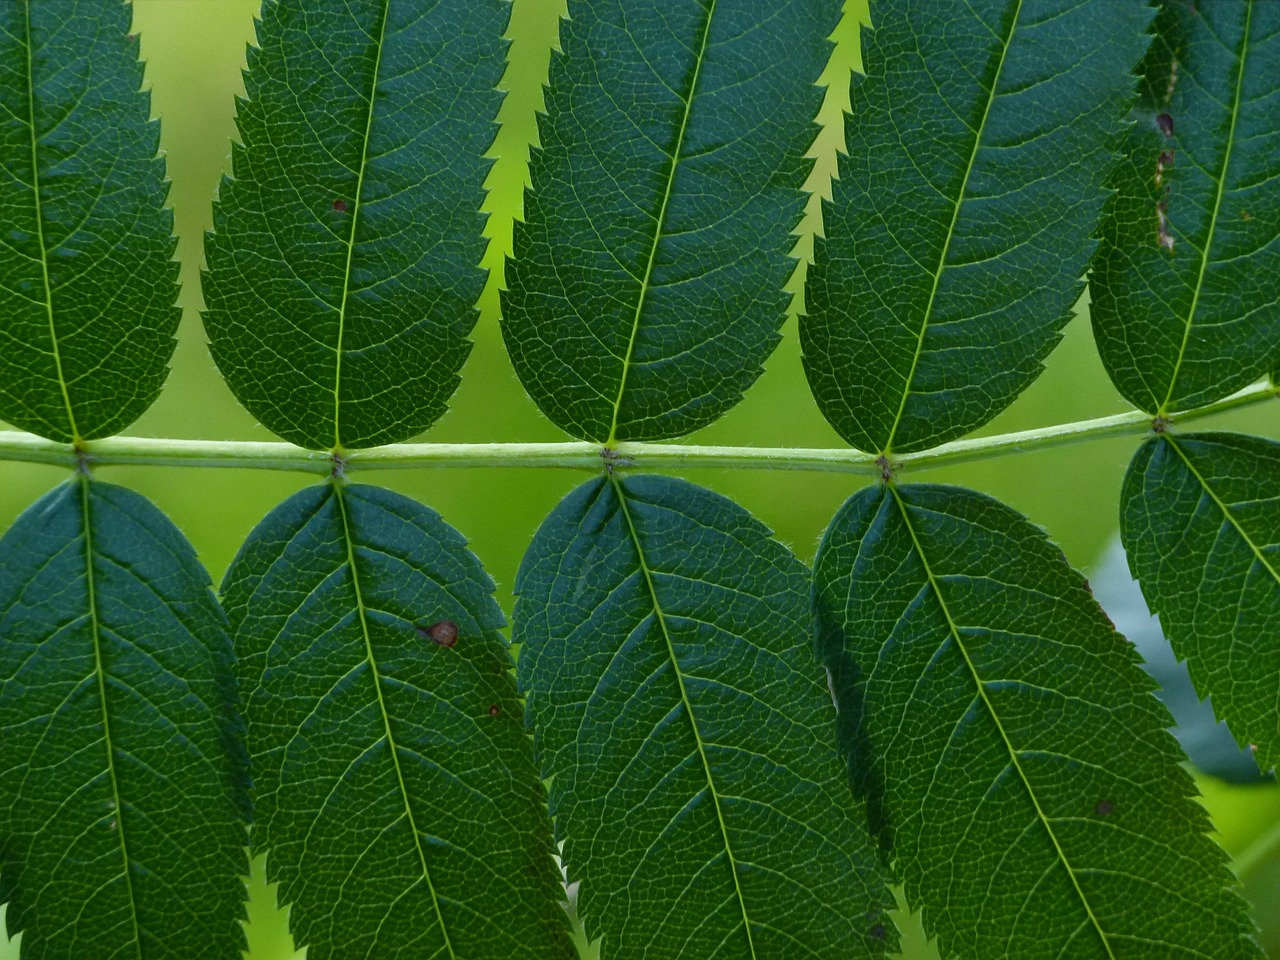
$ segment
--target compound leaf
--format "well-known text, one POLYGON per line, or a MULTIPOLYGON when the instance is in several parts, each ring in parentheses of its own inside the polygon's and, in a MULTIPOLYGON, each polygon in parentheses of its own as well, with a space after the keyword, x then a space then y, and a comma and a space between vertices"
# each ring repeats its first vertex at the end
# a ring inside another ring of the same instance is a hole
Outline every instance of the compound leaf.
POLYGON ((926 928, 937 935, 945 956, 1120 960, 1156 957, 1260 958, 1244 901, 1233 891, 1224 853, 1206 836, 1211 827, 1167 728, 1171 722, 1131 646, 1119 635, 1055 545, 1023 517, 989 497, 954 487, 881 485, 857 493, 837 514, 820 547, 814 581, 819 648, 830 670, 841 709, 860 720, 871 770, 863 782, 914 906, 923 906, 926 928))
POLYGON ((1081 279, 1095 245, 1091 238, 1105 199, 1104 182, 1134 86, 1133 68, 1146 48, 1147 0, 982 0, 942 4, 929 0, 885 0, 872 5, 875 28, 866 32, 865 77, 853 79, 847 156, 842 157, 833 201, 824 207, 825 240, 819 237, 808 278, 801 334, 808 379, 822 412, 844 438, 861 449, 878 452, 919 450, 953 439, 989 421, 1038 376, 1082 290, 1081 279))
POLYGON ((117 0, 16 0, 0 6, 0 419, 57 441, 70 442, 115 434, 133 422, 157 398, 167 374, 181 311, 173 305, 178 292, 172 212, 163 208, 167 191, 164 161, 158 157, 159 123, 149 120, 150 98, 140 91, 143 75, 136 37, 129 34, 131 7, 117 0))
POLYGON ((544 776, 550 777, 552 812, 570 878, 581 883, 579 908, 591 937, 603 934, 602 955, 611 959, 883 956, 896 936, 885 912, 892 905, 835 747, 833 702, 809 647, 806 569, 756 520, 732 502, 680 480, 638 477, 589 481, 566 498, 537 532, 518 574, 514 637, 522 644, 519 670, 544 776))
POLYGON ((716 420, 741 398, 776 345, 790 296, 782 288, 795 267, 789 253, 805 201, 803 189, 822 91, 815 85, 831 50, 828 38, 840 18, 840 0, 573 0, 561 31, 562 54, 552 58, 546 115, 539 118, 541 148, 532 152, 523 223, 515 225, 514 256, 507 264, 502 326, 509 353, 526 389, 550 419, 576 437, 604 443, 677 437, 716 420))
POLYGON ((1156 39, 1143 65, 1140 101, 1111 182, 1117 194, 1109 204, 1091 280, 1091 314, 1098 348, 1112 379, 1125 398, 1153 415, 1200 406, 1217 400, 1264 376, 1280 352, 1280 5, 1264 0, 1194 4, 1167 0, 1156 22, 1156 39))
POLYGON ((199 958, 239 960, 242 950, 248 777, 226 620, 189 542, 153 505, 135 492, 81 477, 60 486, 27 510, 0 541, 0 863, 0 902, 9 901, 7 921, 11 933, 23 932, 23 960, 199 958))
POLYGON ((493 584, 458 532, 421 504, 377 487, 324 485, 302 491, 283 503, 256 527, 227 574, 223 594, 234 632, 255 782, 254 849, 266 852, 270 880, 278 880, 296 942, 314 960, 345 958, 569 958, 572 954, 540 780, 523 726, 493 584))
POLYGON ((1220 433, 1153 437, 1139 451, 1130 466, 1122 494, 1121 533, 1132 570, 1179 658, 1185 658, 1199 695, 1208 697, 1240 742, 1256 744, 1258 765, 1265 771, 1280 762, 1280 646, 1276 642, 1280 634, 1280 443, 1255 437, 1220 433))
POLYGON ((361 447, 407 439, 437 421, 457 386, 485 277, 478 265, 485 247, 480 209, 489 161, 482 158, 494 136, 508 2, 492 0, 267 0, 246 79, 247 101, 241 101, 237 123, 243 144, 233 146, 233 179, 224 180, 206 245, 205 322, 214 358, 235 395, 263 423, 285 439, 312 448, 361 447))

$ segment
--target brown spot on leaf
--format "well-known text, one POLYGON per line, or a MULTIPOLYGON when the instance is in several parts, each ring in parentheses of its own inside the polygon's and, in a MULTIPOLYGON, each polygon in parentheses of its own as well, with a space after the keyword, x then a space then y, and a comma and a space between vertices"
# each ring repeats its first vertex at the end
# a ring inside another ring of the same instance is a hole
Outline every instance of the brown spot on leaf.
POLYGON ((1157 157, 1156 170, 1154 178, 1157 187, 1162 184, 1166 167, 1171 167, 1174 163, 1175 155, 1175 151, 1171 149, 1166 149, 1157 157))
POLYGON ((1169 228, 1169 221, 1166 213, 1168 205, 1167 199, 1159 202, 1156 207, 1157 217, 1157 241, 1159 246, 1171 255, 1174 251, 1176 240, 1169 228))
POLYGON ((347 208, 347 204, 345 200, 339 198, 334 200, 332 205, 334 210, 338 212, 346 212, 347 208))
POLYGON ((1095 813, 1100 817, 1105 818, 1112 814, 1115 808, 1114 802, 1104 799, 1098 802, 1095 807, 1095 813))
POLYGON ((429 626, 425 632, 432 641, 438 645, 446 647, 452 647, 456 644, 458 637, 458 628, 456 623, 451 620, 445 619, 429 626))
POLYGON ((1160 131, 1165 138, 1171 138, 1174 134, 1174 119, 1169 113, 1161 113, 1156 118, 1157 125, 1160 131))
POLYGON ((1246 221, 1250 221, 1254 219, 1252 215, 1249 211, 1246 210, 1242 212, 1242 220, 1246 221))
POLYGON ((496 717, 500 715, 501 709, 497 703, 489 705, 488 712, 491 717, 496 717))

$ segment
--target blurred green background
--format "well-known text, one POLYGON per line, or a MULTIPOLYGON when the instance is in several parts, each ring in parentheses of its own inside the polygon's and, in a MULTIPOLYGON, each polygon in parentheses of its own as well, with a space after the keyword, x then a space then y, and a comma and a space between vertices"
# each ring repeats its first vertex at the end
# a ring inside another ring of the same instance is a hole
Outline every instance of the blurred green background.
MULTIPOLYGON (((229 141, 234 135, 234 94, 244 94, 240 75, 259 0, 133 0, 135 30, 140 33, 154 115, 161 118, 182 264, 184 321, 167 391, 128 432, 140 436, 233 439, 273 439, 231 396, 208 356, 199 317, 202 232, 212 223, 210 201, 229 162, 229 141)), ((490 281, 483 298, 473 351, 452 409, 424 439, 438 441, 565 440, 526 397, 506 357, 498 327, 498 286, 526 181, 528 148, 536 136, 535 116, 565 0, 515 0, 508 35, 512 41, 487 205, 490 281)), ((1045 526, 1076 566, 1089 571, 1116 536, 1118 488, 1136 440, 1114 439, 927 472, 930 480, 966 484, 1000 497, 1045 526)), ((509 613, 516 565, 541 519, 584 475, 563 470, 423 468, 362 477, 427 502, 466 535, 498 583, 500 601, 509 613)), ((282 499, 313 480, 307 475, 243 470, 101 467, 102 477, 132 487, 152 498, 187 533, 217 583, 251 528, 282 499)), ((1280 955, 1280 794, 1277 785, 1234 786, 1200 775, 1200 784, 1225 846, 1237 860, 1269 948, 1280 955)), ((700 443, 837 446, 842 443, 821 417, 803 380, 794 315, 764 375, 742 403, 720 422, 689 438, 700 443)), ((805 561, 811 560, 821 532, 838 507, 863 481, 845 476, 785 472, 696 470, 684 475, 741 502, 771 526, 805 561)), ((1110 414, 1128 408, 1108 382, 1094 349, 1084 303, 1041 379, 983 433, 993 433, 1110 414)), ((814 148, 813 190, 829 192, 860 22, 865 20, 865 0, 850 0, 831 64, 822 79, 829 89, 814 148)), ((254 866, 247 932, 252 960, 286 960, 295 952, 260 860, 254 866)), ((0 462, 0 530, 66 474, 60 468, 0 462)), ((1280 436, 1278 412, 1270 405, 1220 417, 1209 426, 1280 436)), ((797 255, 807 255, 820 219, 816 197, 797 239, 797 255)), ((907 957, 928 958, 917 923, 904 917, 907 957)), ((0 960, 17 960, 19 944, 0 933, 0 960)))

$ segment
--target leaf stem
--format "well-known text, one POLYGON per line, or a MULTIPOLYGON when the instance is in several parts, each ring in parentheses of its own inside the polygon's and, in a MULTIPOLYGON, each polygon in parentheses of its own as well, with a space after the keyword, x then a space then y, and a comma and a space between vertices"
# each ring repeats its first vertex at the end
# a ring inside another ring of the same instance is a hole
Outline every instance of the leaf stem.
MULTIPOLYGON (((283 442, 192 440, 116 437, 81 443, 79 448, 20 431, 0 431, 0 459, 76 467, 83 461, 92 466, 133 465, 270 469, 331 475, 334 463, 331 452, 308 450, 283 442)), ((702 468, 735 469, 777 469, 859 474, 878 478, 883 473, 875 455, 848 448, 809 448, 699 445, 679 443, 622 442, 613 447, 608 463, 633 471, 702 468)), ((545 467, 600 471, 606 463, 601 446, 583 441, 543 443, 405 443, 344 453, 346 471, 432 467, 545 467)), ((986 437, 962 439, 920 452, 899 455, 893 462, 897 474, 1051 448, 1104 437, 1138 436, 1152 431, 1151 415, 1136 410, 1111 416, 986 437)), ((1280 387, 1262 382, 1207 406, 1166 416, 1167 429, 1215 414, 1280 398, 1280 387)))

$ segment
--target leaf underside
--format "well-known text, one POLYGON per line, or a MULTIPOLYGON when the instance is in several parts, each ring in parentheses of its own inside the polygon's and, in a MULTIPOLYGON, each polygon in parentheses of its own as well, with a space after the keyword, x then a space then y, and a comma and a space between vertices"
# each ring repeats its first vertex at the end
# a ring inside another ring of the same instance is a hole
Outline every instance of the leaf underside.
POLYGON ((313 958, 528 958, 573 957, 542 790, 521 716, 492 583, 461 537, 432 511, 400 495, 374 487, 322 485, 293 495, 258 525, 228 572, 223 591, 235 638, 255 781, 254 849, 268 854, 269 880, 278 881, 295 940, 313 958), (457 628, 452 647, 434 641, 430 629, 448 620, 457 628))
POLYGON ((240 960, 243 940, 247 775, 226 621, 191 545, 151 503, 122 488, 81 478, 62 484, 26 511, 0 541, 0 900, 9 902, 7 922, 11 936, 21 931, 23 960, 202 958, 240 960))
POLYGON ((1157 36, 1143 65, 1140 98, 1110 185, 1117 191, 1103 220, 1102 239, 1090 282, 1095 338, 1105 366, 1120 392, 1138 407, 1153 414, 1197 407, 1220 399, 1264 376, 1280 355, 1280 6, 1268 0, 1238 0, 1226 3, 1166 2, 1156 22, 1157 36))
POLYGON ((236 397, 264 424, 287 440, 312 448, 359 447, 403 440, 426 429, 443 414, 467 355, 485 275, 478 265, 485 249, 480 208, 489 161, 482 157, 494 137, 509 4, 498 0, 268 0, 259 29, 260 48, 250 49, 246 91, 236 119, 242 142, 233 146, 234 178, 223 181, 206 247, 205 322, 214 358, 236 397))
POLYGON ((569 495, 539 529, 518 573, 514 634, 521 647, 519 669, 543 774, 551 779, 551 807, 570 879, 581 882, 579 909, 591 937, 603 935, 602 955, 610 960, 879 956, 892 948, 896 933, 885 913, 892 905, 834 745, 833 702, 809 647, 806 569, 756 520, 732 502, 680 480, 638 477, 592 480, 569 495))
POLYGON ((1205 835, 1211 827, 1167 728, 1170 723, 1132 649, 1113 627, 1058 549, 1023 517, 988 497, 958 488, 924 485, 871 487, 855 495, 836 516, 818 552, 815 591, 820 650, 831 672, 842 710, 859 720, 865 742, 845 745, 866 768, 862 783, 915 906, 947 957, 1091 958, 1259 957, 1245 903, 1232 889, 1224 853, 1205 835))
POLYGON ((1121 122, 1133 96, 1133 69, 1147 45, 1143 31, 1152 14, 1144 0, 983 0, 942 4, 929 0, 886 0, 873 4, 874 29, 865 30, 865 77, 854 77, 847 126, 848 155, 841 156, 833 200, 824 206, 824 237, 817 238, 800 329, 806 373, 823 414, 846 440, 864 451, 917 451, 959 437, 992 419, 1038 376, 1080 294, 1121 122))
POLYGON ((0 2, 0 419, 62 443, 110 435, 129 425, 152 404, 164 383, 180 316, 171 211, 164 209, 167 187, 164 161, 158 157, 159 124, 149 120, 150 95, 140 92, 143 76, 136 39, 129 35, 131 11, 126 3, 101 0, 0 2))
POLYGON ((1259 767, 1266 771, 1280 760, 1280 581, 1280 443, 1256 437, 1218 433, 1152 438, 1140 449, 1130 467, 1121 498, 1121 532, 1131 568, 1177 655, 1186 660, 1200 697, 1208 697, 1241 744, 1256 744, 1259 767))
POLYGON ((508 261, 501 323, 508 351, 526 389, 548 417, 572 435, 594 441, 653 440, 684 435, 715 420, 739 400, 776 344, 790 298, 783 288, 795 265, 789 254, 806 199, 802 187, 812 164, 806 158, 822 93, 816 82, 830 54, 829 38, 840 17, 840 0, 573 0, 561 31, 562 54, 553 55, 545 115, 539 117, 540 147, 532 151, 523 222, 515 223, 513 258, 508 261))

